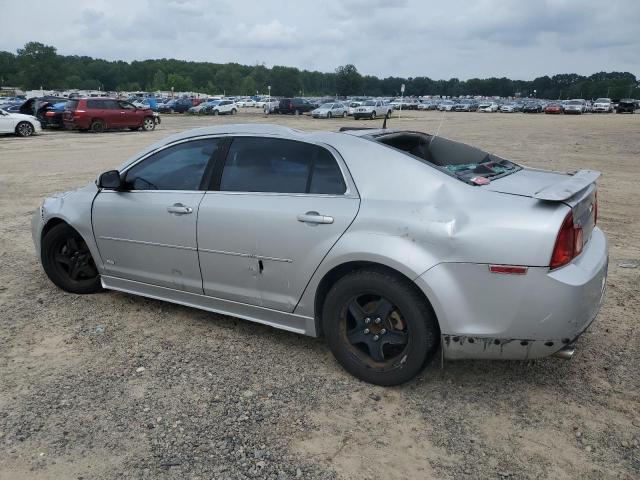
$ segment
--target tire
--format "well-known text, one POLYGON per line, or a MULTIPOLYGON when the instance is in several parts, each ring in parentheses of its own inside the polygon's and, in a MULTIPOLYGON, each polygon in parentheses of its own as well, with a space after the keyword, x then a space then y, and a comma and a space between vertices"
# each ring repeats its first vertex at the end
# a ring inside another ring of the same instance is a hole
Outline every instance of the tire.
POLYGON ((343 118, 347 118, 348 114, 345 110, 342 115, 343 118))
POLYGON ((333 285, 325 299, 322 316, 323 328, 329 346, 336 359, 344 369, 359 379, 376 385, 391 386, 407 382, 421 372, 434 355, 439 344, 440 334, 435 316, 430 306, 414 284, 403 278, 383 270, 363 269, 344 276, 333 285))
POLYGON ((237 111, 236 109, 232 109, 231 112, 232 115, 234 115, 238 112, 237 111))
POLYGON ((93 133, 103 133, 105 128, 104 126, 104 122, 99 119, 95 119, 97 120, 92 121, 90 129, 93 133))
POLYGON ((213 114, 214 116, 218 116, 219 115, 219 111, 217 110, 213 110, 213 114))
POLYGON ((331 112, 328 112, 327 115, 327 119, 331 119, 332 117, 332 116, 331 112))
POLYGON ((155 121, 153 117, 145 117, 143 120, 142 130, 147 131, 152 131, 154 130, 156 125, 155 121))
POLYGON ((70 293, 83 294, 95 293, 102 290, 100 276, 86 244, 78 232, 66 223, 60 223, 49 230, 43 237, 41 249, 41 261, 46 274, 53 283, 60 288, 70 293))
POLYGON ((376 112, 374 110, 371 114, 370 118, 373 120, 375 120, 377 115, 376 116, 376 112))
POLYGON ((22 121, 17 124, 15 129, 15 133, 19 136, 23 137, 27 137, 32 135, 36 132, 34 127, 30 122, 26 121, 22 121))

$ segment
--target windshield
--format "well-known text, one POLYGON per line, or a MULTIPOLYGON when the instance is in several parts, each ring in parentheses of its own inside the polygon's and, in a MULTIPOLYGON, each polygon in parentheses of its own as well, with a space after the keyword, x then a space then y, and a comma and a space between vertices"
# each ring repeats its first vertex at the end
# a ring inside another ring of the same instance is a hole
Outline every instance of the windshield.
POLYGON ((608 98, 599 98, 594 102, 599 103, 609 103, 612 101, 608 98))
POLYGON ((376 102, 374 101, 366 101, 364 104, 364 106, 375 106, 376 104, 376 102))
POLYGON ((330 109, 334 106, 333 105, 332 103, 324 103, 326 104, 322 104, 319 108, 326 109, 330 109))

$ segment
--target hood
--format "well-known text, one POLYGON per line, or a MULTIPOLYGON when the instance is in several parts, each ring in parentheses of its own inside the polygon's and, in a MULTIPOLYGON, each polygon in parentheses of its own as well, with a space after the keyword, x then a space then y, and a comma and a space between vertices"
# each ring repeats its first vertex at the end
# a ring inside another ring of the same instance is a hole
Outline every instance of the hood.
POLYGON ((572 174, 524 168, 512 174, 495 180, 482 188, 496 192, 529 197, 549 201, 563 201, 567 200, 593 183, 600 177, 601 172, 590 170, 581 170, 572 174))
POLYGON ((8 112, 9 114, 9 118, 25 120, 33 121, 37 121, 37 118, 31 115, 24 114, 18 113, 14 113, 8 112))

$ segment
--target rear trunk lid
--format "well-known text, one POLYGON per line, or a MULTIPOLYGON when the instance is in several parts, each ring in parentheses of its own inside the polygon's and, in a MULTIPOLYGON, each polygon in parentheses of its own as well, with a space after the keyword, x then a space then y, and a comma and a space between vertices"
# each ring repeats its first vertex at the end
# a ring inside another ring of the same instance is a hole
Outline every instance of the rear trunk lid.
POLYGON ((575 226, 582 228, 583 234, 583 246, 588 242, 596 223, 597 213, 597 191, 596 182, 602 173, 591 170, 582 170, 568 174, 556 172, 524 168, 507 176, 493 180, 481 188, 499 193, 530 197, 547 202, 559 202, 571 207, 575 226))

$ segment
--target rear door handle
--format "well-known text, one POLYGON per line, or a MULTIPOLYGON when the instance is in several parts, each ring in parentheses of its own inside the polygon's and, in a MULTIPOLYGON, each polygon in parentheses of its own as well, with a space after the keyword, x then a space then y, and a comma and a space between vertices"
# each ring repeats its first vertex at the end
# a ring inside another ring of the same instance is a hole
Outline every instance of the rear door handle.
POLYGON ((167 212, 170 213, 180 215, 186 214, 190 214, 193 212, 193 208, 184 205, 180 203, 175 204, 167 207, 167 212))
POLYGON ((312 224, 331 224, 334 222, 334 218, 330 216, 322 215, 315 211, 310 211, 305 214, 301 214, 297 216, 298 221, 305 223, 312 224))

